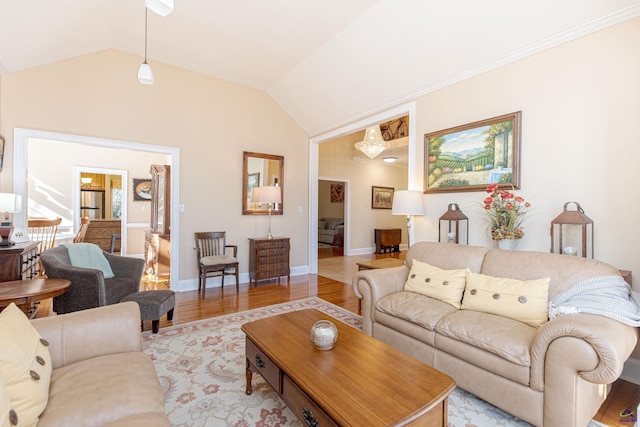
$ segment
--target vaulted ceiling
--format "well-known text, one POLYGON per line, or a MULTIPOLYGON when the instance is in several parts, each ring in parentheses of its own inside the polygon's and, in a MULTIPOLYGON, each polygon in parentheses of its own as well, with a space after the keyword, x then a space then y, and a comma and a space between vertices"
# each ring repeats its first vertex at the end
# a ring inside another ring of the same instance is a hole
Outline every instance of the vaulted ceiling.
MULTIPOLYGON (((148 55, 150 64, 159 61, 266 91, 312 136, 406 101, 411 98, 592 32, 640 15, 640 0, 327 0, 175 0, 175 11, 165 18, 149 13, 148 55)), ((144 0, 0 0, 0 75, 109 48, 144 55, 144 0)))

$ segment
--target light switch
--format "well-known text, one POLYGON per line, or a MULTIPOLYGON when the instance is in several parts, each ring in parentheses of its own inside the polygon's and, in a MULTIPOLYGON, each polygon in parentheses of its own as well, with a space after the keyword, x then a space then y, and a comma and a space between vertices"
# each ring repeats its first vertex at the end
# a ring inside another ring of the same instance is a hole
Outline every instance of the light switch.
POLYGON ((180 213, 184 213, 185 212, 185 208, 184 204, 180 204, 179 207, 179 211, 180 213))

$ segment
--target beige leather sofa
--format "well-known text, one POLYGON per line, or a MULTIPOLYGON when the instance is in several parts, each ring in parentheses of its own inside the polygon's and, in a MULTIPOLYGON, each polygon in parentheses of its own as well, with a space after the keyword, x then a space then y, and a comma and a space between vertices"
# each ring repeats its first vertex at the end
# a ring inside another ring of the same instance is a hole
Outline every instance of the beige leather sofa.
POLYGON ((150 358, 142 352, 140 328, 140 311, 136 302, 128 302, 61 315, 36 319, 31 322, 44 339, 48 341, 53 367, 47 405, 39 420, 38 427, 59 426, 159 427, 172 426, 164 412, 164 396, 154 366, 150 358))
POLYGON ((486 248, 452 244, 419 242, 408 249, 405 266, 387 269, 358 271, 353 280, 354 293, 361 299, 364 332, 393 346, 453 377, 458 386, 502 409, 537 426, 586 426, 607 396, 610 384, 620 376, 625 361, 635 347, 638 337, 637 329, 607 317, 581 313, 556 317, 537 328, 506 317, 464 309, 458 309, 440 300, 404 290, 413 259, 447 270, 465 268, 485 275, 523 280, 550 277, 549 299, 580 281, 594 276, 617 275, 618 271, 606 263, 572 256, 535 252, 490 250, 486 248))

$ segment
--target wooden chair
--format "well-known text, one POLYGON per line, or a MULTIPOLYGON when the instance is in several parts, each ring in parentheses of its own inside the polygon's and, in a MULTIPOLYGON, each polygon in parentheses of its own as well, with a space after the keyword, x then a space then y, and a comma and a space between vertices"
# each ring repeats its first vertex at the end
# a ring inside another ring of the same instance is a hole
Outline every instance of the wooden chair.
POLYGON ((224 290, 224 277, 228 275, 235 275, 236 287, 236 291, 239 292, 239 263, 237 259, 237 245, 226 245, 226 232, 196 232, 195 236, 199 277, 199 285, 198 290, 202 292, 202 298, 205 297, 207 277, 214 277, 221 276, 222 284, 222 290, 224 290), (233 256, 226 254, 227 249, 233 249, 233 256))
MULTIPOLYGON (((61 222, 62 218, 51 219, 43 218, 28 218, 28 231, 31 241, 39 241, 39 255, 43 253, 45 250, 53 248, 55 244, 55 240, 58 226, 61 222)), ((38 259, 39 267, 39 277, 45 277, 45 272, 39 257, 38 259)))
POLYGON ((76 235, 73 240, 73 243, 79 243, 84 242, 84 240, 90 221, 89 217, 83 217, 80 221, 80 226, 78 230, 76 235))

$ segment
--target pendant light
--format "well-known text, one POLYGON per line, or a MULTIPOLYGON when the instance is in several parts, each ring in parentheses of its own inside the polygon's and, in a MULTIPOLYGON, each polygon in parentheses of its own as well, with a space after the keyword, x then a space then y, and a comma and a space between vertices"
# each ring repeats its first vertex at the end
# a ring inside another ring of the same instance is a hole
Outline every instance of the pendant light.
POLYGON ((154 79, 153 74, 151 68, 147 62, 147 7, 145 7, 145 45, 144 62, 140 66, 138 70, 138 79, 141 84, 152 85, 154 84, 154 79))
POLYGON ((355 144, 355 148, 361 151, 371 159, 373 159, 385 150, 390 147, 390 143, 384 140, 379 125, 375 125, 366 129, 364 140, 355 144))

